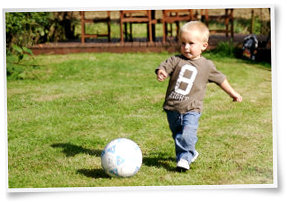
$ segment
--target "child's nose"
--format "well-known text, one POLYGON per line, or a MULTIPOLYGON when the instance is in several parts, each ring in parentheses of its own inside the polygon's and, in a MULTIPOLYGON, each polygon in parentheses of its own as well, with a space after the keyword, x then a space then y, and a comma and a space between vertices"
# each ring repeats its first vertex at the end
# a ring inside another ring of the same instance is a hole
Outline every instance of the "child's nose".
POLYGON ((191 46, 187 43, 188 44, 185 44, 184 48, 187 49, 191 48, 189 47, 191 46))

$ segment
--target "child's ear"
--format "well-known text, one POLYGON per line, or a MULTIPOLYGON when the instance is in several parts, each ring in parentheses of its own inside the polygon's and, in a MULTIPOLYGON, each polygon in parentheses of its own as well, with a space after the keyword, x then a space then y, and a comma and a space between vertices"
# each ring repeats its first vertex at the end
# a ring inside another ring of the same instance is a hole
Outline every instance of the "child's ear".
POLYGON ((203 42, 202 47, 202 51, 206 50, 208 46, 208 42, 203 42))

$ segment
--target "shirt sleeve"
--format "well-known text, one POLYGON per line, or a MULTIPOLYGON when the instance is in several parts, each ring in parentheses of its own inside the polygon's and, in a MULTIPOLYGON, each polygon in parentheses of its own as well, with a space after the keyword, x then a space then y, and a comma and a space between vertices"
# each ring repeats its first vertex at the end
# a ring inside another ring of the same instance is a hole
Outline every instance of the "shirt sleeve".
POLYGON ((213 62, 212 61, 208 61, 210 62, 210 73, 208 79, 209 82, 211 82, 215 83, 219 85, 226 79, 226 76, 224 74, 217 70, 213 62))
POLYGON ((157 75, 157 71, 160 69, 165 70, 168 74, 169 75, 173 72, 175 67, 176 67, 177 60, 176 56, 173 56, 169 58, 163 62, 156 68, 155 72, 157 75))

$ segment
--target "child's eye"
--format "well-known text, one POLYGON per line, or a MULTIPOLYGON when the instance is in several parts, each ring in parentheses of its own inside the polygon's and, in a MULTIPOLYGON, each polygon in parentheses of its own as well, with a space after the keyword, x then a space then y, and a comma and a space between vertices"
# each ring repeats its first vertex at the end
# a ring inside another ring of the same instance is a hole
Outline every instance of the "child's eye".
POLYGON ((182 46, 189 45, 193 45, 195 43, 191 42, 182 42, 181 44, 182 46))

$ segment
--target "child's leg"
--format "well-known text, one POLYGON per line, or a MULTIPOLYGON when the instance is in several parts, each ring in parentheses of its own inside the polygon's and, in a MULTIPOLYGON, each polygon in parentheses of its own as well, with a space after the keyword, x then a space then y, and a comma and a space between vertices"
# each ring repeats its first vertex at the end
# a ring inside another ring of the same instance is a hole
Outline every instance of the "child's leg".
POLYGON ((198 121, 200 117, 200 113, 196 112, 189 112, 184 114, 180 114, 177 112, 171 111, 167 111, 167 115, 170 128, 173 134, 174 142, 175 140, 176 160, 179 161, 180 159, 184 159, 191 163, 193 158, 194 157, 196 152, 195 147, 195 145, 197 141, 197 135, 198 121))
POLYGON ((199 123, 198 124, 199 120, 201 114, 197 112, 188 112, 188 113, 181 115, 183 116, 182 121, 182 133, 176 135, 175 140, 176 147, 178 151, 178 158, 180 159, 182 158, 188 161, 190 165, 196 153, 197 152, 195 147, 198 139, 197 136, 197 130, 199 123))

